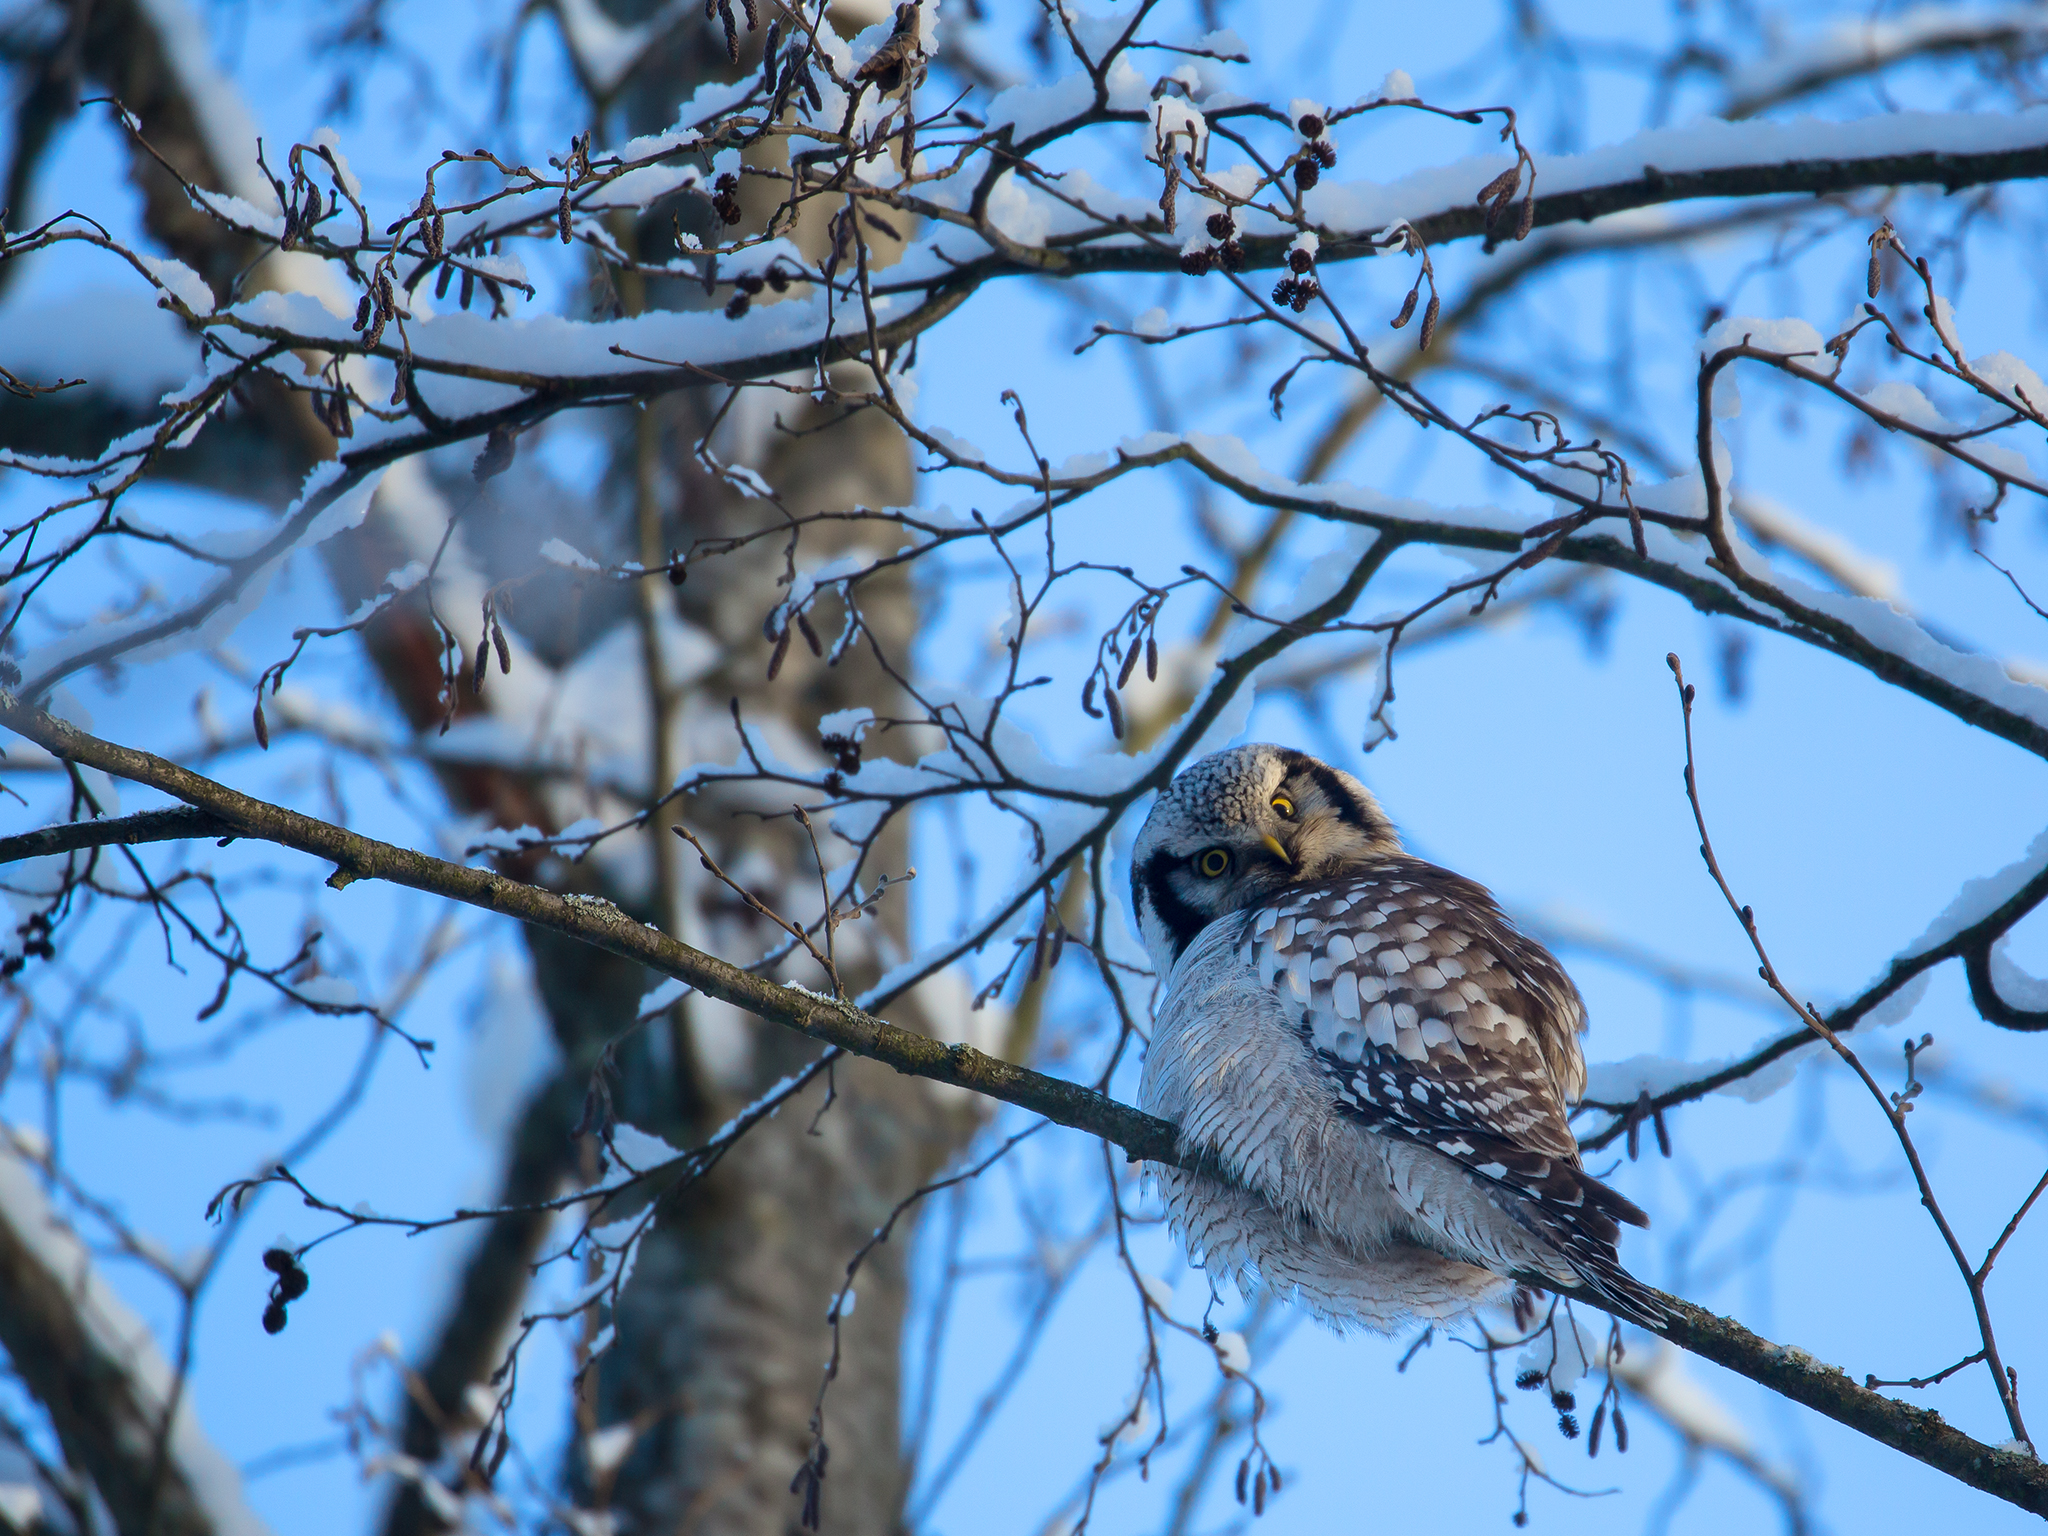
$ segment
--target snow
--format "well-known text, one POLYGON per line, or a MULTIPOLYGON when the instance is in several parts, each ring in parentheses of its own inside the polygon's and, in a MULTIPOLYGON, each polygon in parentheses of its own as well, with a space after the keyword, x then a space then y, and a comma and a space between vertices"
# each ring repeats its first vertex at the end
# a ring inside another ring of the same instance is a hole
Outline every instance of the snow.
POLYGON ((215 308, 213 292, 195 270, 175 258, 159 257, 138 253, 135 259, 158 285, 197 315, 211 315, 215 308))
POLYGON ((1979 923, 1999 909, 2048 866, 2048 830, 2037 836, 2021 857, 1992 875, 1969 880, 1920 936, 1901 952, 1901 959, 1921 955, 1950 941, 1956 934, 1979 923))
POLYGON ((35 294, 0 307, 0 334, 7 337, 7 366, 19 375, 40 383, 82 377, 95 389, 128 406, 153 406, 166 392, 185 382, 199 367, 199 349, 186 327, 135 285, 123 287, 93 287, 57 294, 35 294))
POLYGON ((317 1006, 332 1008, 353 1008, 359 1006, 360 998, 356 986, 344 978, 329 976, 318 976, 294 985, 294 991, 308 1002, 317 1006))
MULTIPOLYGON (((640 136, 628 141, 617 150, 616 157, 622 164, 630 165, 649 160, 696 144, 701 136, 695 129, 745 97, 754 86, 751 77, 733 81, 713 80, 701 85, 679 109, 675 126, 659 133, 640 136)), ((838 39, 828 33, 824 39, 828 47, 838 39)))
POLYGON ((819 718, 818 729, 821 737, 835 737, 857 738, 868 724, 875 720, 873 710, 866 707, 854 707, 830 712, 819 718))
MULTIPOLYGON (((1713 326, 1702 336, 1698 349, 1704 359, 1726 348, 1747 345, 1766 351, 1822 358, 1824 342, 1819 334, 1808 322, 1796 319, 1773 319, 1743 316, 1726 319, 1713 326)), ((1717 418, 1730 419, 1740 415, 1741 402, 1734 363, 1717 373, 1714 384, 1713 413, 1717 418)))
POLYGON ((463 1389, 462 1401, 465 1412, 472 1423, 479 1426, 488 1423, 495 1412, 501 1397, 501 1392, 480 1382, 472 1382, 463 1389))
POLYGON ((241 197, 211 191, 201 188, 192 194, 200 204, 222 219, 243 228, 256 231, 273 240, 282 239, 286 221, 281 213, 257 207, 241 197))
MULTIPOLYGON (((2015 113, 1897 113, 1836 123, 1807 117, 1780 122, 1703 120, 1677 127, 1649 130, 1577 155, 1536 155, 1537 180, 1547 195, 1639 180, 1648 165, 1670 174, 1815 159, 1859 160, 1881 155, 1924 153, 1989 153, 2048 145, 2048 107, 2015 113)), ((1469 201, 1475 189, 1513 163, 1506 154, 1491 153, 1440 165, 1388 183, 1326 181, 1306 195, 1307 211, 1318 226, 1331 231, 1372 231, 1469 201)))
POLYGON ((1758 537, 1798 555, 1852 591, 1904 609, 1904 592, 1897 566, 1867 554, 1850 541, 1828 529, 1809 522, 1774 499, 1742 491, 1734 497, 1734 514, 1758 537))
MULTIPOLYGON (((1617 1061, 1588 1063, 1585 1098, 1605 1103, 1632 1103, 1644 1092, 1656 1098, 1730 1067, 1743 1057, 1731 1056, 1696 1061, 1641 1054, 1617 1061)), ((1796 1058, 1807 1052, 1801 1047, 1765 1067, 1714 1091, 1755 1102, 1773 1094, 1790 1082, 1796 1071, 1796 1058)), ((1767 1044, 1782 1036, 1771 1036, 1758 1043, 1767 1044)))
POLYGON ((1989 969, 1994 988, 1998 995, 2014 1008, 2031 1012, 2048 1012, 2048 980, 2037 978, 2024 971, 2008 955, 2009 936, 1999 938, 1989 951, 1989 969))
POLYGON ((987 204, 989 221, 1006 237, 1017 244, 1032 247, 1042 247, 1055 228, 1054 205, 1034 194, 1019 180, 1013 171, 1004 171, 992 188, 987 204))
MULTIPOLYGON (((1796 603, 1843 623, 1866 643, 1941 681, 2036 725, 2048 726, 2048 691, 2013 679, 1996 659, 1958 651, 1933 638, 1910 616, 1897 612, 1888 604, 1867 598, 1815 589, 1781 574, 1769 573, 1769 579, 1796 603)), ((1660 552, 1653 542, 1652 555, 1660 552)))
MULTIPOLYGON (((1213 169, 1208 173, 1210 181, 1224 191, 1239 198, 1249 198, 1254 195, 1264 174, 1257 166, 1242 162, 1237 162, 1224 169, 1213 169)), ((1249 210, 1230 209, 1234 232, 1241 234, 1246 233, 1246 221, 1250 216, 1249 210)))
MULTIPOLYGON (((1976 359, 1969 365, 1980 381, 2022 408, 2039 412, 2048 409, 2048 387, 2035 369, 2009 352, 2000 350, 1976 359)), ((1987 415, 1996 416, 1996 407, 1987 407, 1987 415)))
POLYGON ((1582 1329, 1571 1314, 1560 1309, 1549 1326, 1541 1332, 1518 1354, 1515 1365, 1517 1375, 1534 1371, 1544 1378, 1550 1392, 1569 1392, 1588 1375, 1605 1365, 1608 1351, 1582 1329))
POLYGON ((1114 1447, 1138 1444, 1152 1433, 1153 1425, 1151 1403, 1141 1398, 1129 1414, 1102 1423, 1097 1432, 1097 1441, 1109 1443, 1114 1447))
POLYGON ((707 1139, 707 1145, 715 1145, 725 1142, 734 1136, 742 1122, 760 1113, 763 1107, 772 1103, 778 1106, 807 1068, 784 1076, 738 1111, 707 1139))
POLYGON ((1946 296, 1937 295, 1932 299, 1930 321, 1939 338, 1952 353, 1961 354, 1963 349, 1956 323, 1952 304, 1946 296))
MULTIPOLYGON (((825 323, 824 295, 815 293, 755 307, 735 322, 716 312, 656 312, 605 322, 537 316, 494 322, 479 314, 420 315, 409 328, 423 393, 442 415, 498 408, 520 397, 516 386, 436 371, 435 363, 517 371, 543 356, 558 377, 595 379, 646 366, 613 353, 611 348, 710 365, 814 344, 825 323)), ((1914 150, 1992 150, 2048 143, 2048 108, 2014 114, 1900 114, 1850 125, 1819 123, 1703 123, 1646 133, 1585 155, 1542 158, 1537 169, 1545 187, 1556 192, 1639 176, 1645 163, 1676 171, 1775 161, 1797 156, 1848 156, 1914 150)), ((1309 212, 1324 229, 1369 231, 1467 201, 1473 189, 1503 166, 1498 156, 1481 156, 1384 184, 1323 182, 1309 194, 1309 212)), ((1067 172, 1062 191, 1085 207, 1070 207, 1005 175, 990 206, 993 219, 1009 238, 1031 246, 1104 217, 1141 217, 1152 208, 1152 196, 1111 192, 1077 169, 1067 172)), ((293 281, 323 294, 263 292, 233 308, 235 319, 337 341, 353 334, 318 262, 293 281)), ((1047 87, 1019 86, 998 96, 992 115, 1025 133, 1089 106, 1093 94, 1084 74, 1047 87)), ((628 146, 622 157, 634 184, 593 195, 608 203, 657 194, 689 176, 683 169, 638 164, 688 141, 681 127, 628 146)), ((1121 62, 1110 78, 1111 107, 1154 114, 1154 131, 1198 132, 1201 112, 1176 97, 1150 102, 1142 76, 1121 62)), ((972 235, 947 226, 908 251, 892 273, 892 284, 934 280, 978 243, 972 235)), ((494 223, 551 210, 554 196, 544 190, 501 199, 488 216, 494 223)), ((406 426, 365 420, 357 426, 362 446, 405 435, 406 426)), ((1257 178, 1256 167, 1233 166, 1213 174, 1219 183, 1246 192, 1257 178)), ((879 296, 877 317, 886 322, 915 301, 905 293, 879 296)), ((163 280, 199 302, 198 281, 165 267, 163 280)), ((1270 215, 1250 211, 1244 218, 1252 234, 1279 229, 1270 215)), ((451 217, 448 238, 457 239, 468 226, 451 217)), ((262 208, 268 191, 249 194, 253 207, 262 208)), ((701 93, 689 111, 712 106, 701 93)), ((1194 218, 1205 200, 1191 197, 1194 218)))
POLYGON ((275 193, 255 162, 258 129, 234 84, 214 65, 209 32, 205 21, 183 0, 139 0, 138 8, 153 26, 170 69, 182 87, 182 96, 194 114, 210 160, 225 179, 227 191, 261 208, 275 208, 275 193))
POLYGON ((1393 687, 1392 669, 1393 647, 1382 645, 1375 664, 1373 682, 1368 704, 1366 733, 1361 742, 1361 749, 1368 752, 1396 735, 1395 712, 1391 702, 1393 687))
MULTIPOLYGON (((1760 1037, 1749 1049, 1736 1054, 1703 1060, 1688 1060, 1643 1054, 1613 1062, 1589 1063, 1585 1098, 1609 1104, 1633 1103, 1644 1092, 1656 1098, 1731 1068, 1785 1037, 1788 1030, 1780 1030, 1760 1037)), ((1801 1065, 1829 1051, 1825 1043, 1817 1037, 1793 1047, 1760 1068, 1714 1089, 1714 1093, 1754 1103, 1772 1096, 1791 1083, 1801 1065)), ((1858 1035, 1903 1024, 1924 997, 1932 978, 1929 972, 1914 976, 1857 1023, 1858 1035)))
POLYGON ((591 1432, 585 1439, 585 1455, 591 1471, 598 1479, 607 1476, 623 1463, 636 1438, 636 1431, 632 1421, 626 1421, 591 1432))
POLYGON ((576 205, 579 211, 588 212, 617 208, 641 208, 675 191, 696 186, 704 182, 706 174, 701 167, 693 165, 647 165, 631 170, 578 201, 576 205))
POLYGON ((2025 455, 2019 451, 1988 442, 1978 441, 1957 455, 1989 472, 2001 474, 2023 482, 2033 479, 2032 467, 2025 455))
POLYGON ((1938 433, 1957 431, 1956 424, 1949 422, 1918 387, 1904 381, 1889 379, 1860 394, 1859 398, 1874 411, 1897 417, 1910 425, 1938 433))
MULTIPOLYGON (((161 1422, 175 1380, 148 1326, 104 1280, 78 1236, 53 1210, 33 1169, 14 1146, 0 1139, 0 1217, 34 1262, 63 1285, 73 1299, 76 1319, 97 1353, 125 1374, 140 1412, 152 1423, 161 1422)), ((268 1528, 245 1502, 240 1474, 203 1433, 186 1394, 179 1399, 168 1448, 169 1455, 210 1520, 215 1536, 268 1536, 268 1528)))
POLYGON ((632 1172, 641 1173, 686 1156, 683 1151, 674 1147, 661 1138, 631 1125, 620 1123, 612 1127, 611 1146, 619 1161, 632 1172))
POLYGON ((449 1529, 458 1529, 464 1526, 464 1500, 415 1458, 398 1452, 369 1457, 362 1466, 365 1479, 387 1472, 415 1488, 436 1517, 449 1529))
POLYGON ((10 1530, 26 1532, 35 1527, 41 1518, 44 1506, 40 1491, 33 1483, 0 1483, 0 1523, 10 1530))
POLYGON ((1689 1440, 1746 1456, 1754 1449, 1751 1434, 1718 1399, 1697 1380, 1680 1350, 1660 1340, 1651 1350, 1638 1345, 1625 1354, 1614 1373, 1656 1410, 1670 1425, 1689 1440))
POLYGON ((626 28, 617 24, 592 0, 557 0, 554 9, 564 41, 578 68, 598 96, 610 95, 645 50, 658 25, 653 19, 626 28))
POLYGON ((309 143, 326 150, 333 160, 338 177, 343 188, 360 202, 364 197, 363 185, 354 172, 347 156, 342 150, 339 135, 333 127, 323 125, 314 132, 309 143))
POLYGON ((1396 102, 1418 99, 1418 95, 1411 77, 1407 71, 1397 68, 1389 70, 1377 91, 1369 98, 1369 102, 1389 101, 1396 102))
POLYGON ((1924 997, 1931 981, 1931 973, 1922 971, 1870 1011, 1863 1021, 1863 1028, 1886 1028, 1902 1024, 1910 1017, 1924 997))
POLYGON ((1084 73, 1075 72, 1047 85, 1017 85, 1000 92, 990 103, 988 122, 992 130, 1007 124, 1014 125, 1014 139, 1021 142, 1050 127, 1084 112, 1094 103, 1093 85, 1084 73))
MULTIPOLYGON (((408 326, 419 386, 433 409, 454 417, 500 408, 524 398, 518 385, 439 372, 437 363, 470 369, 524 371, 543 358, 548 373, 560 378, 610 379, 622 373, 645 371, 647 364, 611 351, 616 346, 646 357, 684 359, 707 365, 814 345, 827 320, 825 297, 816 292, 754 307, 736 321, 717 311, 653 311, 618 320, 584 321, 552 315, 521 315, 494 321, 480 311, 417 316, 408 326)), ((276 327, 316 343, 354 340, 352 321, 306 293, 263 292, 232 308, 235 320, 259 327, 276 327)), ((352 446, 358 450, 411 435, 410 426, 359 417, 352 446)), ((877 295, 876 316, 885 324, 913 305, 910 295, 877 295)), ((1027 219, 1043 219, 1042 205, 1012 191, 1012 213, 1027 219)), ((448 219, 448 240, 456 241, 458 220, 448 219)), ((514 196, 495 206, 501 211, 521 202, 514 196)))
POLYGON ((1205 158, 1209 127, 1203 114, 1182 98, 1167 96, 1152 103, 1151 117, 1152 129, 1149 157, 1161 165, 1176 155, 1192 152, 1198 163, 1205 158))
MULTIPOLYGON (((466 265, 475 269, 478 273, 512 283, 526 283, 528 279, 527 269, 520 257, 512 252, 494 254, 465 255, 463 259, 466 265)), ((609 206, 627 206, 621 200, 609 206)), ((630 178, 621 178, 622 183, 630 178)), ((652 195, 660 196, 658 191, 652 195)))
POLYGON ((542 558, 562 567, 596 572, 603 570, 598 562, 583 554, 559 537, 551 537, 540 548, 539 552, 542 558))
POLYGON ((2048 14, 2038 5, 1985 7, 1928 3, 1888 19, 1871 16, 1835 21, 1813 37, 1797 43, 1775 46, 1765 58, 1735 71, 1727 78, 1728 117, 1741 117, 1764 108, 1772 101, 1847 74, 1872 70, 1916 51, 2013 36, 2038 36, 2048 29, 2048 14))
POLYGON ((731 464, 720 467, 720 474, 723 479, 750 499, 774 500, 775 495, 774 489, 760 473, 746 465, 731 464))
MULTIPOLYGON (((383 477, 382 470, 367 475, 345 490, 316 515, 307 528, 303 538, 307 547, 317 545, 338 534, 355 528, 362 523, 383 477)), ((309 481, 308 488, 299 505, 303 505, 318 487, 309 481)))
POLYGON ((1249 1375, 1251 1367, 1250 1355, 1247 1341, 1241 1333, 1226 1330, 1219 1332, 1213 1343, 1213 1348, 1220 1368, 1229 1374, 1242 1377, 1249 1375))

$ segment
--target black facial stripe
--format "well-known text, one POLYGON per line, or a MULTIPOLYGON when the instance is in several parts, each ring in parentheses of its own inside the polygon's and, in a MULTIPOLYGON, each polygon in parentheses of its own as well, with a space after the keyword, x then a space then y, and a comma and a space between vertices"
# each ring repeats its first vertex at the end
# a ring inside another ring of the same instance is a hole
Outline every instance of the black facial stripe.
POLYGON ((1134 907, 1141 904, 1136 900, 1141 882, 1153 910, 1172 938, 1173 955, 1177 959, 1194 937, 1207 925, 1208 919, 1174 892, 1170 886, 1169 873, 1182 860, 1162 851, 1153 854, 1133 876, 1134 907))
POLYGON ((1358 830, 1370 838, 1384 837, 1390 829, 1383 820, 1370 816, 1327 764, 1296 751, 1288 750, 1281 754, 1289 777, 1298 774, 1312 781, 1333 809, 1339 821, 1358 830))

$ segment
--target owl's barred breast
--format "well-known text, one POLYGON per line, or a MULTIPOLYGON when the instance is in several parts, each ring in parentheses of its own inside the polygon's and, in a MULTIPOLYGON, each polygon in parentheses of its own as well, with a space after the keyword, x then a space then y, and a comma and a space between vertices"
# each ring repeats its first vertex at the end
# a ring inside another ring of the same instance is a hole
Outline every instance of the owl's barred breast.
POLYGON ((1414 1318, 1448 1318, 1508 1293, 1504 1272, 1553 1273, 1562 1284, 1574 1278, 1553 1250, 1519 1225, 1448 1157, 1376 1134, 1351 1115, 1281 1000, 1243 958, 1252 913, 1211 924, 1176 964, 1146 1059, 1139 1097, 1142 1107, 1181 1126, 1183 1146, 1207 1153, 1233 1183, 1176 1169, 1156 1169, 1172 1225, 1205 1268, 1262 1280, 1332 1322, 1390 1331, 1414 1318))

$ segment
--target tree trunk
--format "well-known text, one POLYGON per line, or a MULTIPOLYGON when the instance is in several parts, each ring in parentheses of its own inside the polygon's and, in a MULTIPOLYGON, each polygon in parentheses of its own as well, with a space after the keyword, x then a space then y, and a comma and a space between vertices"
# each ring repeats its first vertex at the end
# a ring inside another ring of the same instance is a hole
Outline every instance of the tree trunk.
MULTIPOLYGON (((627 1461, 604 1479, 565 1469, 580 1499, 608 1502, 635 1532, 769 1533, 795 1528, 803 1510, 790 1481, 812 1451, 812 1412, 831 1338, 825 1314, 849 1259, 898 1202, 951 1157, 979 1123, 974 1110, 865 1063, 839 1063, 830 1110, 824 1081, 750 1134, 701 1185, 673 1194, 647 1241, 616 1318, 616 1340, 575 1407, 583 1429, 631 1421, 640 1433, 627 1461)), ((530 934, 536 979, 563 1055, 562 1071, 529 1102, 506 1150, 499 1199, 511 1205, 544 1199, 591 1171, 595 1143, 574 1139, 594 1067, 612 1044, 617 1116, 682 1146, 703 1141, 727 1115, 814 1054, 806 1041, 693 999, 653 1026, 633 1028, 650 977, 593 949, 530 934)), ((677 722, 646 777, 657 796, 685 763, 735 756, 729 701, 780 744, 815 742, 821 714, 859 703, 889 714, 896 690, 862 645, 828 668, 798 642, 772 684, 761 620, 780 595, 780 539, 704 565, 692 584, 583 590, 549 572, 507 616, 536 653, 563 663, 636 608, 651 639, 664 605, 712 638, 721 660, 686 690, 655 683, 648 708, 677 722)), ((593 506, 500 479, 491 496, 504 515, 463 530, 472 563, 528 575, 551 532, 603 558, 649 558, 780 516, 705 472, 692 452, 718 401, 699 393, 614 415, 614 467, 593 506)), ((608 880, 598 861, 512 860, 521 876, 594 893, 736 956, 769 949, 774 935, 707 876, 667 829, 680 816, 755 891, 802 921, 816 917, 819 887, 810 841, 772 806, 705 795, 660 813, 648 842, 651 887, 608 880)), ((906 1489, 897 1410, 908 1224, 865 1263, 824 1421, 831 1453, 822 1504, 827 1528, 871 1533, 899 1528, 906 1489)), ((492 1377, 512 1336, 551 1222, 508 1216, 486 1230, 457 1281, 440 1335, 417 1369, 440 1414, 407 1404, 403 1447, 430 1466, 444 1449, 437 1423, 460 1422, 465 1389, 492 1377)), ((742 401, 721 430, 726 456, 765 473, 792 512, 908 502, 913 492, 905 441, 880 417, 787 436, 742 401)), ((232 190, 238 168, 220 164, 149 17, 121 0, 95 7, 78 56, 83 75, 136 108, 157 149, 197 184, 232 190)), ((392 606, 365 634, 370 659, 414 730, 433 731, 444 717, 442 642, 422 600, 392 606)), ((223 289, 250 257, 189 207, 174 181, 141 154, 133 158, 152 235, 223 289)), ((407 557, 420 532, 382 495, 363 526, 322 549, 343 607, 351 607, 407 557)), ((497 768, 449 768, 439 775, 457 813, 549 828, 567 820, 559 788, 497 768)), ((622 102, 629 132, 667 126, 681 97, 725 63, 689 29, 638 74, 622 102)), ((277 396, 207 432, 263 442, 284 486, 333 448, 302 397, 277 396)), ((904 906, 892 896, 880 917, 841 930, 842 975, 857 991, 904 941, 904 906)), ((865 622, 899 655, 915 633, 908 583, 869 598, 865 622)), ((417 1536, 438 1523, 409 1484, 392 1502, 386 1536, 417 1536)), ((621 294, 634 305, 705 303, 700 289, 666 283, 661 291, 621 294)), ((888 873, 903 873, 908 843, 901 828, 877 850, 888 873)), ((43 140, 19 146, 11 179, 25 185, 43 140)), ((457 683, 456 714, 483 708, 464 674, 457 683)), ((824 984, 806 959, 783 972, 814 987, 824 984)), ((61 114, 58 82, 42 92, 35 110, 61 114)), ((687 226, 708 216, 699 199, 675 209, 687 226)), ((804 559, 832 554, 830 536, 805 541, 804 559)), ((913 1000, 891 1011, 904 1024, 920 1023, 913 1000)), ((450 477, 450 504, 470 493, 450 477)), ((668 209, 642 227, 667 230, 668 209)))

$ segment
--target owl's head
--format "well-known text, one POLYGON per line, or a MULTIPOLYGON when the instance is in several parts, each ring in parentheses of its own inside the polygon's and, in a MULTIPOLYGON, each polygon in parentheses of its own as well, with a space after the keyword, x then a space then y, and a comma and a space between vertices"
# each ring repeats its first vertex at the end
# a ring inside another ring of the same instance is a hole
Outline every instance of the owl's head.
POLYGON ((1401 852, 1398 836, 1369 791, 1356 778, 1303 753, 1276 745, 1254 744, 1213 755, 1190 766, 1159 796, 1136 842, 1132 862, 1133 904, 1148 947, 1162 974, 1205 926, 1223 915, 1265 903, 1295 885, 1332 878, 1351 868, 1401 852))

